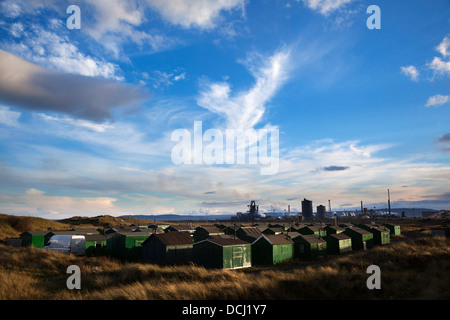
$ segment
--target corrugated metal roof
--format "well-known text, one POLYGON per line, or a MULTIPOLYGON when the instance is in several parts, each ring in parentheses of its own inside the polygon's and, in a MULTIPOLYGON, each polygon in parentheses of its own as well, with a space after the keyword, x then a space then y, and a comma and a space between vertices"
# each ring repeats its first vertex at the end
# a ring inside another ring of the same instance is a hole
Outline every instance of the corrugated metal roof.
POLYGON ((255 241, 255 242, 259 240, 262 237, 266 238, 272 245, 285 244, 290 244, 294 242, 288 237, 288 236, 280 234, 278 235, 270 235, 264 234, 256 240, 255 241))
POLYGON ((296 237, 300 235, 300 233, 296 232, 286 232, 286 233, 291 239, 296 237))
POLYGON ((332 234, 328 235, 339 240, 348 240, 352 238, 348 236, 343 233, 338 233, 340 234, 332 234))
POLYGON ((167 228, 171 227, 179 231, 191 231, 195 230, 195 228, 189 225, 171 225, 167 227, 167 228))
POLYGON ((261 235, 261 231, 256 227, 240 227, 239 229, 247 235, 250 236, 254 236, 259 237, 261 235))
POLYGON ((104 235, 100 234, 94 234, 90 235, 85 235, 85 240, 88 241, 104 241, 108 238, 104 235))
POLYGON ((49 233, 51 231, 46 230, 48 231, 36 230, 32 230, 34 231, 27 231, 21 234, 29 233, 27 234, 34 235, 45 235, 49 233))
POLYGON ((212 226, 200 226, 197 228, 200 228, 206 231, 211 234, 212 233, 224 233, 223 231, 216 227, 212 226))
POLYGON ((198 242, 199 243, 204 241, 208 241, 216 244, 222 246, 245 245, 251 244, 237 238, 236 239, 230 238, 216 237, 212 237, 205 240, 198 242))
POLYGON ((127 237, 140 237, 149 236, 150 234, 146 232, 118 232, 115 234, 119 235, 123 235, 127 237))
POLYGON ((357 227, 351 227, 353 228, 349 228, 349 230, 352 230, 358 233, 363 234, 370 234, 372 233, 364 229, 357 227))
POLYGON ((318 236, 314 234, 309 234, 311 235, 300 235, 299 237, 303 238, 305 240, 310 243, 323 243, 327 242, 318 236))
POLYGON ((184 245, 193 244, 193 241, 191 236, 189 232, 179 231, 176 231, 172 232, 157 234, 152 234, 144 243, 155 237, 157 239, 166 246, 177 245, 184 245))

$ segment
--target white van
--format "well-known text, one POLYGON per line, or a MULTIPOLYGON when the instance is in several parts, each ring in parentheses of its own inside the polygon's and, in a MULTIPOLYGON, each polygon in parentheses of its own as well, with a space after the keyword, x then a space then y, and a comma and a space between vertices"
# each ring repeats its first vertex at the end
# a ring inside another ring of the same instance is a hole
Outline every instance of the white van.
POLYGON ((86 244, 85 240, 85 236, 73 235, 53 235, 50 239, 44 249, 63 252, 70 254, 79 255, 85 255, 85 248, 86 244))

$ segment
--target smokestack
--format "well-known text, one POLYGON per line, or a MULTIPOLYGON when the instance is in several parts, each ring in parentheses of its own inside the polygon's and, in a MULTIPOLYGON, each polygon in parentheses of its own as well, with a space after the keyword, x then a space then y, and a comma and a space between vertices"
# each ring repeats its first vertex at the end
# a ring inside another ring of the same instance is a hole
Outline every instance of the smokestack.
POLYGON ((288 205, 288 214, 290 214, 290 205, 288 205))
POLYGON ((390 192, 388 188, 388 202, 389 216, 391 215, 390 199, 390 192))
POLYGON ((361 213, 362 217, 364 212, 363 211, 363 201, 361 201, 361 213))

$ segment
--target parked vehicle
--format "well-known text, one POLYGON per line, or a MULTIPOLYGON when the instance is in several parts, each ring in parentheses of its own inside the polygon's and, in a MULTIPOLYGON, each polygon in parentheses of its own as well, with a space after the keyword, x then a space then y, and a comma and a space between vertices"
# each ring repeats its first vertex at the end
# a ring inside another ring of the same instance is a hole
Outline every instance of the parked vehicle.
POLYGON ((49 240, 47 244, 44 249, 55 251, 64 252, 68 254, 80 255, 84 255, 86 246, 85 236, 73 235, 53 235, 49 240))

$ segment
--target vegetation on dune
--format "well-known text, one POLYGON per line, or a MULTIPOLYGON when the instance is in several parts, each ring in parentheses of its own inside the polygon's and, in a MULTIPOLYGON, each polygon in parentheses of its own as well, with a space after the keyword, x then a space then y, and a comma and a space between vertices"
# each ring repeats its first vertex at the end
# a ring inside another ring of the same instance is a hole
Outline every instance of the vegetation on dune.
MULTIPOLYGON (((450 240, 431 237, 431 228, 439 225, 439 221, 411 220, 402 222, 402 236, 393 237, 391 244, 364 251, 359 251, 308 261, 292 261, 272 266, 247 268, 236 270, 206 269, 195 265, 165 266, 125 262, 107 257, 81 257, 29 247, 17 248, 0 245, 0 300, 33 299, 58 299, 62 300, 83 299, 188 299, 192 300, 211 299, 284 299, 450 299, 450 276, 450 240), (378 265, 381 270, 381 290, 369 290, 365 284, 369 275, 366 271, 369 265, 378 265), (70 275, 65 272, 70 265, 78 265, 81 270, 81 290, 68 290, 65 283, 70 275)), ((104 222, 114 226, 121 218, 102 216, 88 219, 77 217, 61 222, 32 217, 19 217, 0 215, 0 240, 19 236, 21 232, 28 230, 61 230, 92 225, 99 226, 104 222)), ((123 219, 124 224, 137 223, 123 219)))
POLYGON ((300 263, 291 262, 278 268, 255 268, 236 270, 210 270, 193 265, 167 266, 122 262, 106 257, 79 257, 31 248, 11 248, 0 245, 0 281, 3 285, 0 291, 0 299, 196 299, 367 299, 449 299, 450 279, 447 275, 450 270, 450 241, 445 239, 422 238, 415 240, 407 240, 386 246, 346 254, 316 265, 306 266, 300 263), (66 286, 66 268, 73 263, 81 268, 82 282, 82 290, 69 290, 66 286), (377 264, 381 270, 381 290, 369 290, 366 285, 368 265, 377 264))

